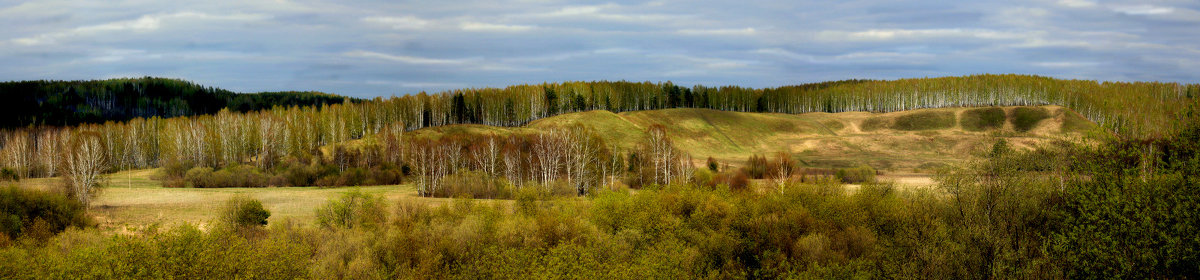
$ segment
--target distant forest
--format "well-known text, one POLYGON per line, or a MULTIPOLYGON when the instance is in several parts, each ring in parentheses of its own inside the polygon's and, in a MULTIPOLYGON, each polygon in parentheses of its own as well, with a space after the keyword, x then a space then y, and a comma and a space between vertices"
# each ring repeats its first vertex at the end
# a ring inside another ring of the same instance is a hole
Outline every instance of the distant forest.
POLYGON ((304 107, 331 104, 340 104, 346 101, 357 102, 361 100, 319 92, 282 92, 238 93, 218 88, 204 86, 178 79, 144 77, 138 78, 83 81, 25 81, 0 83, 0 95, 5 101, 0 104, 0 128, 13 128, 33 125, 68 126, 86 123, 102 123, 108 121, 126 121, 134 118, 169 117, 215 114, 225 108, 235 112, 248 112, 279 107, 300 106, 304 107))

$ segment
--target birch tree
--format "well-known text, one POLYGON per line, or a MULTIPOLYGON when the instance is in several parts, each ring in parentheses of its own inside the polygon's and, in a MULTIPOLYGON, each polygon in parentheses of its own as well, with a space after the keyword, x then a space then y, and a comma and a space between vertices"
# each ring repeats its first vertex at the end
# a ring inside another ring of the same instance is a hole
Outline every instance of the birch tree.
POLYGON ((63 176, 63 191, 68 197, 78 200, 85 206, 90 205, 93 196, 99 189, 102 178, 102 172, 107 168, 106 155, 106 149, 100 135, 94 132, 82 132, 73 135, 61 158, 63 162, 59 165, 63 168, 60 172, 63 176))

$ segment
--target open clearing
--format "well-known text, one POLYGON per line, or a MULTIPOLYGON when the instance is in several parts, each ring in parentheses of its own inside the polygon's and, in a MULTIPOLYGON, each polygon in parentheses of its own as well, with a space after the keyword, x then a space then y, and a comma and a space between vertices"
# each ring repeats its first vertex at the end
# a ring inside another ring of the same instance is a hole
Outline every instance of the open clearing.
MULTIPOLYGON (((315 211, 328 200, 346 192, 355 190, 383 196, 389 201, 412 200, 424 203, 439 204, 449 200, 444 198, 433 198, 417 197, 415 188, 408 184, 402 185, 329 188, 305 187, 257 188, 164 188, 150 178, 155 169, 118 172, 109 176, 109 180, 91 207, 91 211, 101 228, 121 230, 131 227, 138 228, 154 224, 171 225, 185 222, 202 226, 212 221, 223 204, 230 196, 243 194, 260 200, 271 213, 270 222, 279 222, 289 219, 299 224, 312 223, 315 219, 315 211)), ((57 178, 26 179, 18 183, 23 187, 46 190, 50 189, 61 179, 57 178)))
MULTIPOLYGON (((288 220, 298 224, 312 224, 315 220, 315 211, 330 199, 354 190, 382 196, 392 204, 401 201, 414 201, 438 206, 452 200, 447 198, 418 197, 415 187, 411 184, 376 186, 329 188, 307 187, 251 188, 161 188, 158 182, 150 178, 156 169, 122 171, 108 176, 108 182, 94 202, 90 210, 102 230, 131 231, 157 224, 164 226, 188 223, 203 227, 215 219, 224 202, 234 195, 243 194, 260 200, 266 209, 271 210, 270 223, 276 223, 288 220)), ((879 177, 880 181, 893 182, 902 187, 927 187, 933 184, 931 176, 923 174, 886 174, 879 177)), ((61 178, 22 179, 18 184, 23 187, 49 191, 61 178)), ((858 185, 847 185, 851 191, 858 185)))

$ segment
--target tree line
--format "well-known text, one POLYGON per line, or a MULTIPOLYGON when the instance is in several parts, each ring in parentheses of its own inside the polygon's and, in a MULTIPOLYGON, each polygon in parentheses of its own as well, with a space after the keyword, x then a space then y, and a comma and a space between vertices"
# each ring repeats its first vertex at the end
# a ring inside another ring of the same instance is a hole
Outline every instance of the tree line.
MULTIPOLYGON (((156 116, 69 127, 34 127, 0 131, 0 167, 7 167, 24 177, 55 176, 55 155, 64 149, 68 136, 94 132, 101 140, 109 170, 173 166, 221 168, 238 165, 252 165, 268 171, 287 158, 310 158, 316 155, 328 156, 328 146, 352 140, 379 141, 387 134, 435 126, 470 123, 500 126, 519 126, 534 120, 565 113, 592 110, 627 111, 672 108, 705 108, 736 111, 790 113, 860 111, 882 112, 936 107, 1056 104, 1066 106, 1124 136, 1150 136, 1170 130, 1186 104, 1196 103, 1200 85, 1152 82, 1102 82, 1057 79, 1023 75, 977 75, 958 77, 907 79, 888 81, 853 80, 761 89, 734 87, 679 86, 671 83, 627 82, 571 82, 448 91, 436 94, 423 93, 351 103, 284 107, 278 106, 265 110, 240 112, 226 108, 212 114, 169 118, 156 116)), ((147 79, 140 82, 151 83, 164 80, 147 79)), ((165 84, 191 85, 180 81, 165 84)))
MULTIPOLYGON (((342 103, 349 98, 320 92, 268 92, 243 94, 217 88, 203 86, 183 80, 148 77, 84 81, 68 81, 46 80, 8 82, 0 83, 0 94, 6 101, 0 105, 0 128, 14 128, 30 126, 69 126, 87 123, 103 123, 107 121, 125 121, 135 118, 159 117, 164 118, 184 116, 212 114, 226 108, 237 113, 268 109, 278 106, 307 106, 342 103)), ((362 101, 351 97, 350 101, 362 101)))

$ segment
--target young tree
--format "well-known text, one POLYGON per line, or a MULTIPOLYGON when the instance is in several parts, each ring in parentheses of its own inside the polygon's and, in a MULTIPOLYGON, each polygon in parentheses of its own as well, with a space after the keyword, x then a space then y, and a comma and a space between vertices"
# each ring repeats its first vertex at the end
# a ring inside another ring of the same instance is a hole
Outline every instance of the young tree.
POLYGON ((99 189, 102 178, 102 173, 107 167, 106 156, 106 149, 99 133, 87 131, 74 134, 61 157, 63 162, 59 165, 63 168, 60 172, 63 176, 63 191, 68 197, 78 200, 84 205, 90 205, 93 196, 99 189))
POLYGON ((667 135, 664 127, 660 124, 656 124, 649 127, 647 131, 648 136, 646 144, 646 154, 649 158, 654 171, 653 181, 657 183, 670 184, 671 159, 673 147, 671 141, 667 135))
POLYGON ((28 132, 21 130, 9 134, 4 139, 3 148, 0 152, 0 158, 3 158, 3 164, 18 172, 19 176, 22 178, 30 177, 32 171, 30 167, 32 165, 34 148, 28 136, 28 132))

